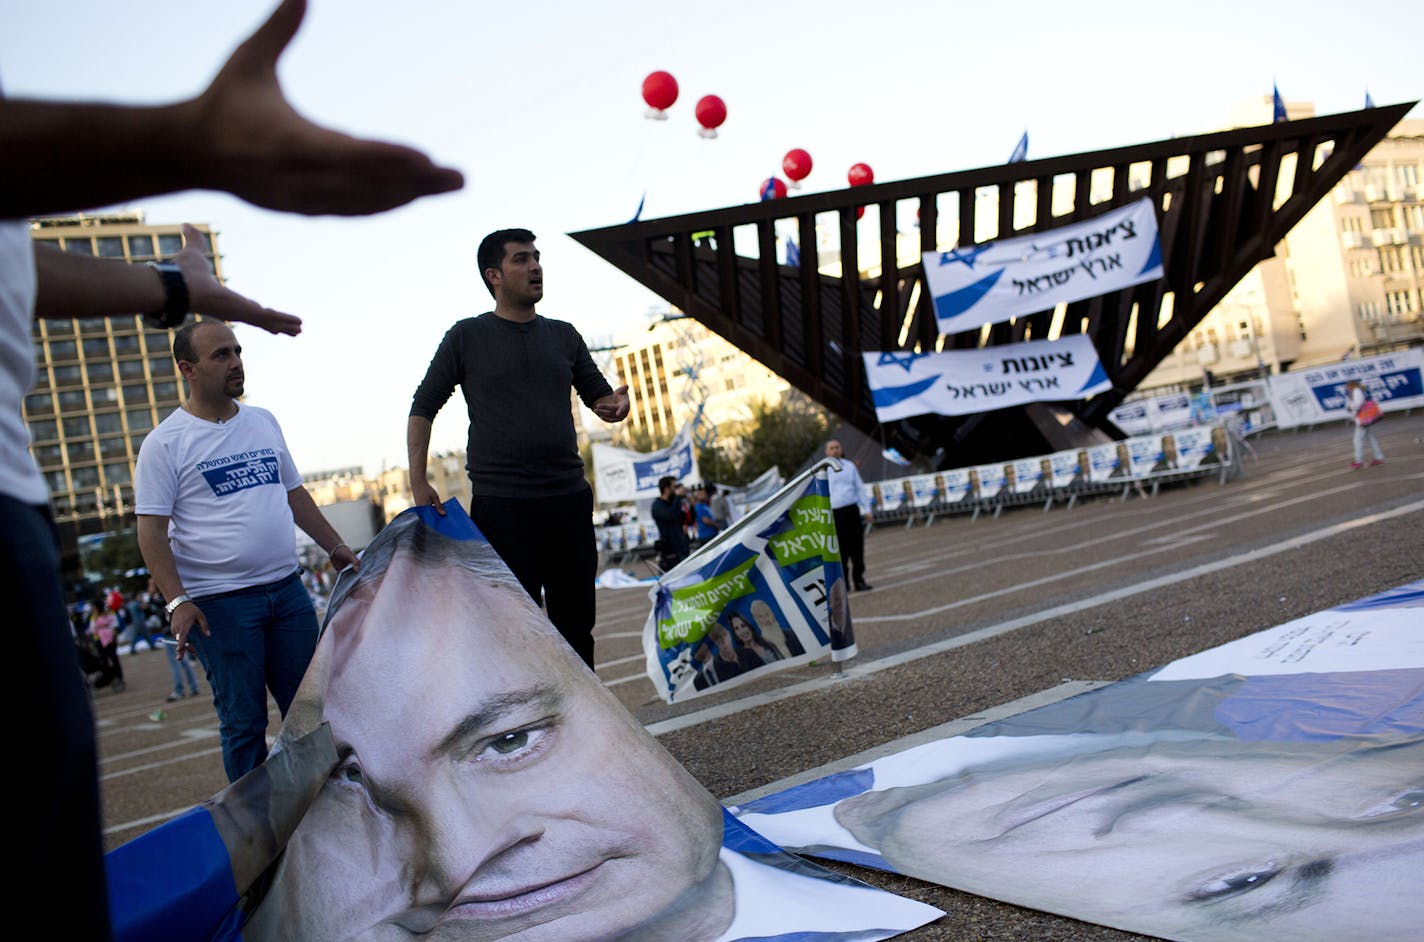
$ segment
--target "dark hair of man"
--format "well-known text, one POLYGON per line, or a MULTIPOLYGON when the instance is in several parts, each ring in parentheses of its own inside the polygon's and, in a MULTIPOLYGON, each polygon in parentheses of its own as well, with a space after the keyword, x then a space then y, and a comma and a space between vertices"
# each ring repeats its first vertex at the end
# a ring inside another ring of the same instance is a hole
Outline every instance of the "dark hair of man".
POLYGON ((669 486, 676 484, 677 478, 673 476, 664 476, 658 480, 658 489, 660 494, 665 493, 669 486))
POLYGON ((481 276, 493 298, 493 286, 485 273, 489 269, 500 269, 506 254, 506 246, 511 243, 532 244, 537 237, 530 231, 522 228, 500 229, 487 235, 481 242, 477 251, 477 263, 481 276))
POLYGON ((176 362, 195 362, 197 356, 191 337, 196 330, 203 325, 204 321, 190 321, 182 326, 175 332, 172 343, 172 352, 176 362))

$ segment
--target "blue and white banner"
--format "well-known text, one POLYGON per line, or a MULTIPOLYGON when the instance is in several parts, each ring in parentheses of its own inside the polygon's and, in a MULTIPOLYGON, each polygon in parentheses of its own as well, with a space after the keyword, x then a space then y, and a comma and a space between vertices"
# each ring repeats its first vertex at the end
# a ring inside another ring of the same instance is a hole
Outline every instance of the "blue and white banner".
POLYGON ((770 499, 658 578, 649 595, 654 605, 645 624, 643 639, 648 674, 661 697, 669 703, 681 702, 715 689, 722 690, 829 654, 836 661, 853 658, 856 648, 825 470, 824 460, 792 480, 770 499))
POLYGON ((1385 413, 1424 406, 1424 350, 1415 348, 1400 352, 1302 369, 1270 377, 1270 397, 1278 427, 1287 428, 1349 418, 1345 405, 1345 386, 1349 380, 1360 380, 1385 413))
POLYGON ((599 444, 592 444, 592 452, 597 500, 601 504, 626 503, 649 501, 658 496, 657 481, 666 474, 687 482, 699 479, 690 423, 681 428, 672 444, 662 450, 646 454, 599 444))
POLYGON ((1024 236, 940 252, 925 252, 923 258, 926 281, 932 294, 940 332, 955 333, 1054 307, 1057 303, 1077 301, 1162 277, 1163 271, 1155 208, 1148 197, 1090 220, 1024 236))
POLYGON ((1041 340, 970 350, 959 350, 934 353, 892 352, 868 352, 862 354, 879 422, 886 422, 927 413, 947 415, 973 414, 1036 401, 1082 400, 1112 388, 1089 336, 1075 333, 1056 340, 1041 340))

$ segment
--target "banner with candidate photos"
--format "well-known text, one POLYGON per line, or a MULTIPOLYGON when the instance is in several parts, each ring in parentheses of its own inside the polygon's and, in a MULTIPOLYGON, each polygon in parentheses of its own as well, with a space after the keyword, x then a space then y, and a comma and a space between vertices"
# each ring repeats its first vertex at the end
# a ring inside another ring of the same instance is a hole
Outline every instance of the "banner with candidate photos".
POLYGON ((653 606, 643 629, 647 671, 660 696, 669 703, 681 702, 715 689, 726 689, 779 670, 828 655, 839 662, 856 654, 848 597, 823 461, 788 483, 777 494, 660 577, 649 593, 653 606))
POLYGON ((1342 361, 1337 363, 1295 370, 1269 378, 1271 402, 1278 427, 1288 428, 1350 418, 1345 406, 1345 389, 1349 380, 1359 380, 1385 413, 1424 406, 1424 349, 1415 348, 1390 354, 1342 361))
POLYGON ((672 444, 666 448, 650 453, 641 453, 597 443, 591 445, 597 500, 602 504, 648 501, 659 496, 657 482, 662 476, 671 476, 684 481, 698 480, 698 472, 691 425, 687 424, 680 429, 672 444))
POLYGON ((1163 270, 1155 206, 1146 196, 1132 204, 1085 221, 1027 235, 941 252, 923 252, 925 277, 932 296, 940 332, 948 334, 965 331, 1161 278, 1163 270))
POLYGON ((740 819, 787 849, 907 875, 1003 901, 1158 938, 1207 942, 1416 940, 1424 920, 1424 897, 1414 889, 1424 867, 1424 580, 1322 611, 1172 662, 1164 667, 950 737, 934 740, 731 808, 740 819))
MULTIPOLYGON (((346 569, 335 587, 315 653, 267 761, 201 805, 110 852, 106 859, 115 942, 333 942, 380 937, 482 942, 537 937, 553 942, 656 937, 701 942, 882 940, 933 921, 942 911, 867 885, 785 852, 730 815, 597 680, 533 603, 455 500, 440 514, 432 507, 411 508, 387 525, 362 553, 360 573, 346 569)), ((801 550, 783 546, 788 563, 801 550)))
POLYGON ((1084 400, 1112 387, 1089 335, 1073 334, 1054 340, 1037 340, 976 349, 921 353, 908 352, 867 352, 862 355, 878 421, 886 422, 929 413, 956 415, 977 413, 1038 401, 1084 400))

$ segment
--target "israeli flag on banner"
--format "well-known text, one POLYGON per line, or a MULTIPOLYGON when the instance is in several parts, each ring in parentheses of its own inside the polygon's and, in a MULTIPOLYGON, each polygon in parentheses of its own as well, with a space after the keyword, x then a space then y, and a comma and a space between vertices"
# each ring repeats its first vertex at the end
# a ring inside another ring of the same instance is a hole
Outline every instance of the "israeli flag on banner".
POLYGON ((1084 400, 1112 387, 1089 336, 1076 333, 1056 340, 1031 341, 972 350, 943 351, 938 353, 870 352, 862 354, 879 422, 887 422, 927 413, 958 415, 978 413, 1038 401, 1084 400))
POLYGON ((1273 82, 1273 123, 1280 123, 1288 120, 1285 106, 1277 86, 1273 82))
POLYGON ((1019 140, 1007 162, 1009 163, 1022 162, 1027 159, 1028 141, 1028 133, 1026 129, 1022 136, 1019 140))
POLYGON ((926 281, 932 294, 940 332, 954 333, 1094 296, 1160 278, 1163 271, 1155 208, 1150 197, 1086 221, 1028 235, 944 252, 925 252, 923 260, 926 281))

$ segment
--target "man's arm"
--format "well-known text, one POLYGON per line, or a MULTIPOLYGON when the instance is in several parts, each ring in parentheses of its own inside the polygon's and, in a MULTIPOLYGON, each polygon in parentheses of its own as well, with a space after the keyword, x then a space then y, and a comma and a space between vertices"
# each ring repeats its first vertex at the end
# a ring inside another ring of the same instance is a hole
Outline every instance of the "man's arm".
POLYGON ((326 519, 304 486, 299 485, 287 491, 287 499, 295 524, 309 536, 330 556, 334 569, 339 572, 348 566, 359 571, 359 562, 355 553, 341 538, 339 534, 326 519))
POLYGON ((630 410, 630 399, 628 395, 628 385, 623 385, 613 390, 610 394, 596 400, 591 408, 596 416, 608 423, 619 422, 626 418, 630 410))
POLYGON ((442 517, 445 512, 438 493, 428 482, 427 461, 432 429, 431 419, 416 415, 409 415, 407 429, 408 475, 414 506, 433 506, 442 517))
POLYGON ((0 100, 0 178, 23 184, 0 187, 0 218, 16 218, 112 204, 192 188, 223 190, 262 207, 308 214, 364 215, 396 207, 419 197, 460 188, 464 184, 459 172, 435 166, 424 154, 404 146, 356 138, 313 124, 287 103, 276 74, 276 62, 303 21, 305 0, 285 0, 265 23, 233 53, 205 92, 191 100, 164 107, 127 107, 93 104, 0 100), (91 158, 96 149, 105 155, 100 163, 91 158))
MULTIPOLYGON (((169 516, 138 514, 137 519, 137 534, 140 551, 153 582, 169 603, 185 594, 168 538, 169 516)), ((186 600, 170 614, 170 628, 177 642, 177 653, 181 658, 191 647, 188 640, 194 626, 204 635, 210 634, 204 614, 195 603, 186 600)))
MULTIPOLYGON (((161 279, 149 266, 64 252, 48 244, 35 245, 37 280, 36 314, 42 317, 91 317, 146 313, 164 308, 165 294, 161 279)), ((191 225, 183 225, 184 248, 172 259, 181 269, 188 289, 190 309, 207 316, 251 324, 272 333, 299 334, 302 322, 297 317, 265 307, 221 285, 211 270, 203 252, 205 241, 201 232, 191 225)))

